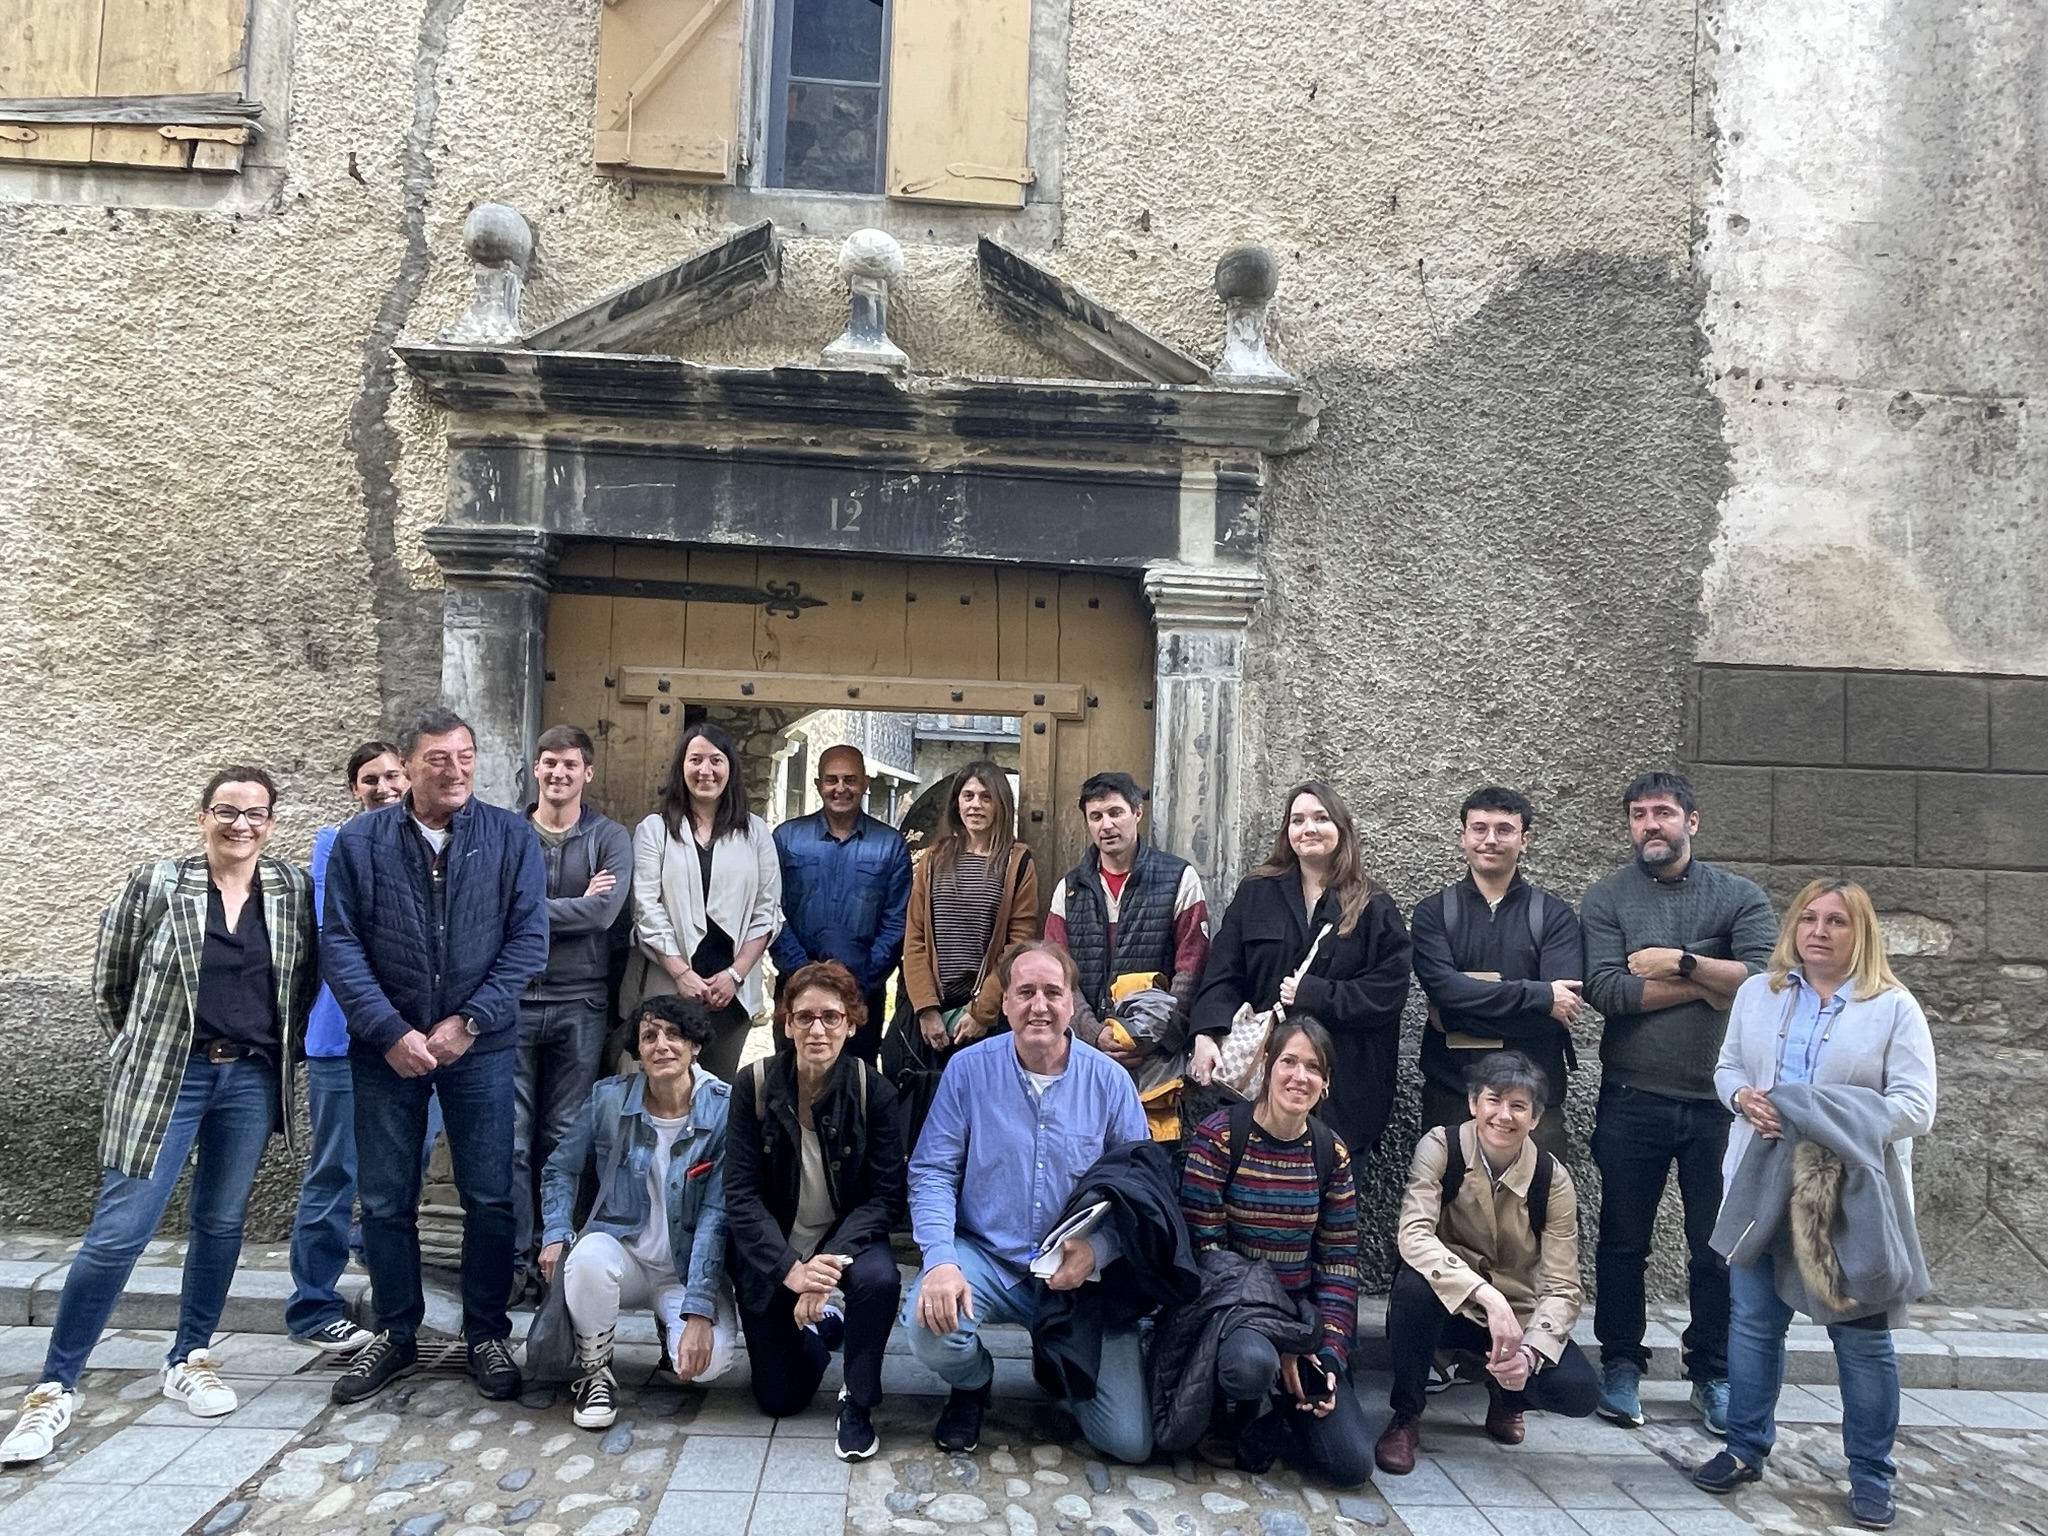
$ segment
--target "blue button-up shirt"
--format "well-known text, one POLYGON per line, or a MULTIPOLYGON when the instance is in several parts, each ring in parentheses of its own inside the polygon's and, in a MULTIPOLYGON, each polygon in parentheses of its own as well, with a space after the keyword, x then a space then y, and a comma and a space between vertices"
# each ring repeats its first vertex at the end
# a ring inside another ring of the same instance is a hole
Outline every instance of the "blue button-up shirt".
POLYGON ((1071 1035, 1067 1071, 1039 1094, 1018 1061, 1013 1035, 1004 1034, 963 1047, 947 1065, 908 1169, 913 1231, 927 1268, 957 1261, 956 1240, 966 1240, 1022 1277, 1045 1232, 1055 1225, 1081 1176, 1112 1147, 1148 1138, 1147 1120, 1127 1070, 1071 1035))
POLYGON ((912 877, 910 852, 902 836, 886 824, 863 813, 845 840, 832 837, 823 811, 781 823, 773 832, 782 872, 784 923, 770 951, 784 977, 806 964, 831 958, 845 965, 867 992, 880 988, 900 960, 912 877))
POLYGON ((1829 1031, 1848 1000, 1852 983, 1846 980, 1830 999, 1823 999, 1796 968, 1788 974, 1797 988, 1781 1037, 1778 1084, 1805 1084, 1811 1082, 1829 1031))

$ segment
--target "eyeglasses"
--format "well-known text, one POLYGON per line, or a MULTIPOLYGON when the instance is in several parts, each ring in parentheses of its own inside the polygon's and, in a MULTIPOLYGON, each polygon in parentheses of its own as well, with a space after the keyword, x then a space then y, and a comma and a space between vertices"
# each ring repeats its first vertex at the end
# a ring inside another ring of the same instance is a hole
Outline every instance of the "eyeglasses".
POLYGON ((221 803, 207 807, 207 813, 221 826, 232 826, 239 820, 245 820, 250 827, 255 828, 264 826, 273 820, 273 809, 266 807, 253 807, 245 808, 221 803))
POLYGON ((849 1015, 843 1010, 830 1010, 821 1012, 798 1012, 791 1015, 791 1021, 799 1032, 809 1032, 820 1029, 830 1032, 838 1030, 847 1024, 849 1015))

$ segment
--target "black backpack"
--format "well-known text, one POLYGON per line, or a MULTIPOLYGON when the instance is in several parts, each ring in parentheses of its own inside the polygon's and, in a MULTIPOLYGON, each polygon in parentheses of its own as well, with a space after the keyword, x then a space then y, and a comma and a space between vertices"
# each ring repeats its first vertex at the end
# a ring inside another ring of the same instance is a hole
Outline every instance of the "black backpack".
MULTIPOLYGON (((1554 1155, 1538 1148, 1538 1166, 1531 1178, 1526 1204, 1532 1234, 1541 1242, 1547 1222, 1549 1197, 1557 1165, 1554 1155)), ((1463 1151, 1460 1126, 1446 1126, 1447 1160, 1441 1186, 1440 1211, 1449 1208, 1456 1198, 1468 1170, 1463 1151)))

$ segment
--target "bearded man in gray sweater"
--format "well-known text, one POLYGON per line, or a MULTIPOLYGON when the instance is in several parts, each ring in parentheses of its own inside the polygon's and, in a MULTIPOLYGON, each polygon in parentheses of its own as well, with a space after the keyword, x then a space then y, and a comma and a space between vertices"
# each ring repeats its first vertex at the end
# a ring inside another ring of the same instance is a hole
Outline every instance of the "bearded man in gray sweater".
POLYGON ((1601 1415, 1628 1426, 1643 1423, 1638 1384, 1647 1366, 1645 1276, 1656 1215, 1672 1166, 1676 1164, 1689 1256, 1690 1323, 1681 1339, 1685 1374, 1693 1383, 1692 1402, 1714 1434, 1726 1428, 1729 1285, 1725 1263, 1709 1244, 1722 1194, 1721 1171, 1731 1117, 1715 1095, 1714 1072, 1734 993, 1749 976, 1763 971, 1778 936, 1778 923, 1763 889, 1750 880, 1716 868, 1691 854, 1698 818, 1692 785, 1680 775, 1654 771, 1634 778, 1621 797, 1636 858, 1586 891, 1580 907, 1588 951, 1584 998, 1605 1017, 1601 1056, 1604 1071, 1591 1150, 1602 1179, 1594 1326, 1602 1348, 1601 1415))

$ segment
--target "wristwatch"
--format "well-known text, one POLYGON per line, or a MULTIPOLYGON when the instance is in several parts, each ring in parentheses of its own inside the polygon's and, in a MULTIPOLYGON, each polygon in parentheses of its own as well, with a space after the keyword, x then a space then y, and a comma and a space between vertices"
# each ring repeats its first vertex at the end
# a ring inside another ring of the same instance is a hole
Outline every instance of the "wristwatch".
POLYGON ((466 1033, 473 1038, 480 1035, 482 1027, 479 1021, 472 1016, 463 1013, 460 1017, 466 1033))
POLYGON ((1687 949, 1681 949, 1677 965, 1678 974, 1682 978, 1691 978, 1696 968, 1698 957, 1687 949))

